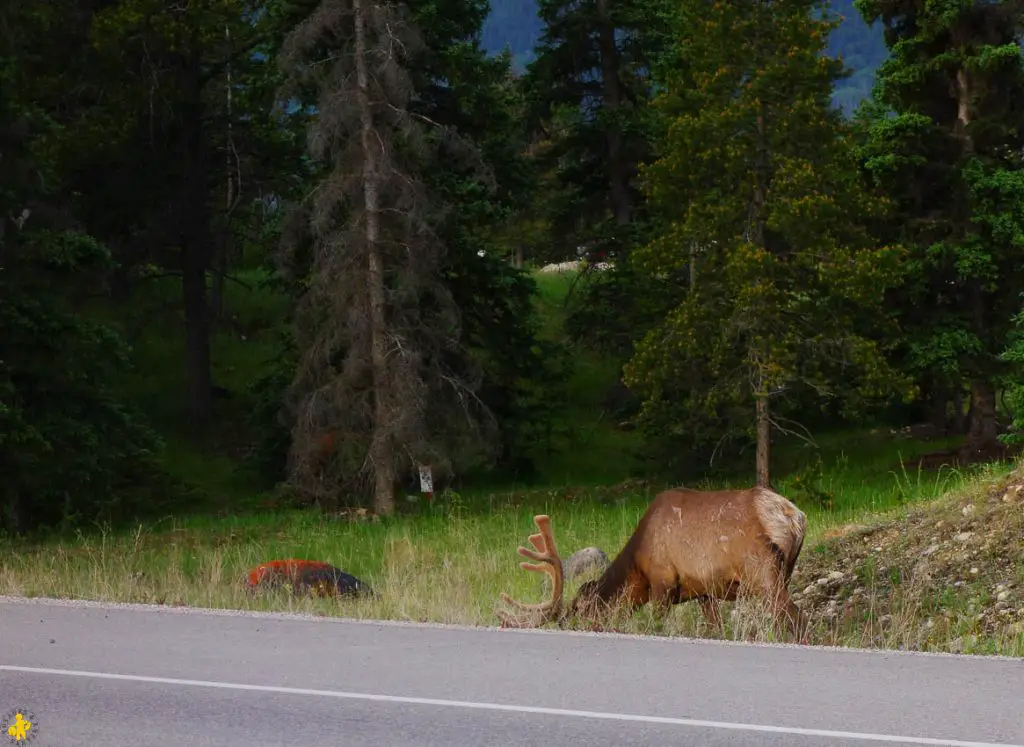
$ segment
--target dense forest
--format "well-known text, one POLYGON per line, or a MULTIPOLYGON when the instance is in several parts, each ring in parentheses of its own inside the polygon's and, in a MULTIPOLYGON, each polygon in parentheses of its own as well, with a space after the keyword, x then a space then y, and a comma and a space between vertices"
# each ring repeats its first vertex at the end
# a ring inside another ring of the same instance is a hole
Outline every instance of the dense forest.
MULTIPOLYGON (((868 25, 853 4, 853 0, 834 0, 827 4, 827 14, 842 19, 830 35, 825 54, 841 57, 851 72, 849 76, 838 82, 833 95, 833 102, 847 113, 853 111, 860 102, 869 97, 875 72, 888 53, 884 41, 881 21, 868 25)), ((544 25, 537 12, 536 0, 494 0, 482 30, 481 42, 484 49, 495 55, 507 49, 512 56, 513 69, 520 71, 534 58, 534 49, 544 30, 544 25)))
MULTIPOLYGON (((692 482, 713 470, 736 469, 763 485, 772 485, 776 440, 817 430, 926 422, 959 442, 961 462, 989 459, 1015 440, 1024 398, 1024 91, 1019 4, 858 0, 836 31, 814 0, 541 1, 497 4, 492 16, 482 0, 53 0, 0 7, 0 529, 11 534, 86 526, 206 503, 227 511, 237 494, 279 492, 297 506, 361 507, 383 517, 404 511, 423 464, 433 470, 435 488, 538 481, 543 460, 589 448, 571 414, 582 385, 599 388, 602 427, 633 439, 638 474, 692 482), (543 265, 583 259, 556 305, 543 265)), ((602 460, 627 458, 618 446, 602 460)))

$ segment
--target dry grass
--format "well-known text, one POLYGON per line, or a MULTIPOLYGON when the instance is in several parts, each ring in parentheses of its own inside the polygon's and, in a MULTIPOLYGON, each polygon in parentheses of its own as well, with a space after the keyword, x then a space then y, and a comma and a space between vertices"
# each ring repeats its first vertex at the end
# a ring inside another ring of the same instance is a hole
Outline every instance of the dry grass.
MULTIPOLYGON (((548 512, 562 556, 594 544, 614 555, 634 528, 655 489, 634 485, 597 492, 565 491, 510 495, 478 513, 467 513, 455 499, 431 515, 379 521, 289 511, 138 528, 133 534, 89 536, 38 545, 16 544, 8 548, 0 568, 0 594, 245 609, 291 611, 351 617, 495 626, 500 591, 525 601, 539 600, 544 593, 537 576, 519 571, 515 549, 534 530, 532 515, 548 512), (245 569, 269 559, 288 557, 325 559, 369 582, 381 595, 375 600, 298 599, 283 593, 251 599, 239 583, 245 569)), ((949 489, 942 500, 850 521, 851 514, 809 511, 811 532, 791 587, 813 623, 812 642, 821 644, 1024 655, 1024 472, 991 468, 949 489), (971 530, 973 541, 956 539, 971 530), (1012 500, 1003 500, 1009 484, 1012 500)), ((656 620, 646 608, 631 616, 613 617, 605 629, 650 634, 712 636, 694 604, 677 606, 666 620, 656 620)), ((727 639, 773 640, 768 614, 756 597, 724 606, 727 639)))
POLYGON ((816 639, 824 643, 917 650, 1024 655, 1024 469, 1019 468, 1000 479, 980 481, 968 491, 918 507, 886 521, 854 524, 825 533, 824 539, 805 552, 792 582, 797 602, 815 620, 816 639))

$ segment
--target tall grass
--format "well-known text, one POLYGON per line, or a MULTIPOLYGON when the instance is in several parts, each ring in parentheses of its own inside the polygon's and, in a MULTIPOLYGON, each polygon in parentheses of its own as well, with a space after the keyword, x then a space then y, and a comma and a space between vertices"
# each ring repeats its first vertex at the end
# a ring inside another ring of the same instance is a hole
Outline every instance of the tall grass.
MULTIPOLYGON (((634 528, 655 489, 603 489, 591 490, 566 489, 480 495, 471 499, 445 492, 414 515, 376 521, 291 510, 273 510, 242 516, 171 518, 119 533, 101 531, 39 544, 20 542, 5 546, 0 571, 0 595, 24 595, 240 609, 293 611, 349 617, 494 626, 501 591, 526 601, 540 600, 545 592, 537 576, 520 571, 515 550, 535 530, 531 518, 538 513, 550 514, 560 554, 565 557, 579 548, 595 545, 614 556, 634 528), (378 599, 353 601, 294 597, 283 593, 253 597, 246 593, 240 581, 246 569, 269 559, 291 557, 328 560, 371 584, 380 593, 378 599)), ((876 516, 900 508, 904 500, 954 495, 999 473, 998 467, 949 474, 941 482, 921 481, 908 490, 903 477, 891 475, 887 492, 881 484, 848 484, 843 496, 853 505, 854 495, 875 497, 876 516)), ((626 632, 683 635, 711 635, 694 605, 683 605, 665 620, 655 620, 648 609, 615 621, 614 628, 626 632)), ((771 639, 771 629, 755 599, 735 605, 725 637, 771 639)), ((830 527, 850 519, 866 519, 864 514, 806 506, 810 521, 807 555, 830 527)), ((876 628, 866 624, 862 629, 846 630, 841 641, 823 627, 818 632, 834 644, 873 645, 879 641, 876 628)), ((571 597, 576 587, 571 583, 565 593, 571 597)))
MULTIPOLYGON (((243 394, 276 351, 275 332, 284 319, 284 299, 261 287, 255 271, 244 278, 249 287, 228 283, 226 302, 235 323, 217 330, 213 340, 215 380, 235 393, 234 399, 217 404, 220 425, 210 440, 195 439, 183 426, 185 392, 180 323, 152 326, 134 340, 137 369, 123 384, 163 432, 168 442, 162 457, 169 472, 206 495, 217 496, 215 512, 167 516, 118 532, 102 527, 40 542, 0 540, 0 594, 61 597, 254 609, 289 609, 350 616, 491 625, 501 590, 521 599, 538 599, 541 589, 536 576, 519 571, 515 549, 533 530, 533 514, 549 513, 562 556, 594 544, 612 556, 621 548, 659 486, 626 479, 639 473, 638 435, 615 428, 603 398, 618 376, 618 363, 585 349, 575 349, 570 401, 559 416, 555 448, 539 465, 544 487, 445 491, 430 505, 411 495, 403 515, 374 521, 276 507, 266 486, 240 464, 231 446, 249 405, 243 394), (370 583, 382 594, 377 600, 344 601, 248 596, 239 582, 245 569, 266 560, 289 557, 327 560, 370 583)), ((920 501, 968 490, 1002 466, 928 472, 908 467, 919 454, 948 446, 950 441, 899 441, 882 429, 826 434, 814 445, 783 437, 776 445, 775 487, 795 500, 809 514, 809 545, 835 525, 866 521, 920 501)), ((565 296, 574 278, 572 274, 538 274, 538 300, 546 337, 571 345, 562 334, 565 296)), ((701 624, 693 610, 682 610, 663 624, 642 613, 621 624, 636 632, 701 633, 701 624)), ((170 304, 179 292, 173 283, 153 279, 147 314, 170 304)), ((691 487, 747 486, 753 479, 752 471, 727 480, 703 481, 691 487)))

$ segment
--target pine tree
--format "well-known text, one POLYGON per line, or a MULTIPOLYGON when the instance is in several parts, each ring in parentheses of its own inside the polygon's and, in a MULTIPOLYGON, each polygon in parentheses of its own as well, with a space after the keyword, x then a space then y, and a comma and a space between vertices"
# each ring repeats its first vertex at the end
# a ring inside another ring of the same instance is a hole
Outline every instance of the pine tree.
POLYGON ((658 0, 629 0, 625 2, 540 0, 537 11, 545 26, 524 80, 532 123, 546 144, 535 152, 540 168, 557 176, 549 197, 548 213, 558 245, 587 244, 606 251, 627 251, 631 242, 631 225, 636 217, 639 195, 635 182, 638 165, 648 156, 648 137, 644 112, 650 95, 650 74, 662 42, 660 34, 664 11, 658 0))
POLYGON ((830 24, 815 17, 821 5, 813 0, 714 2, 687 0, 681 8, 678 60, 655 104, 665 120, 656 162, 642 172, 651 209, 664 230, 634 255, 653 281, 674 281, 682 300, 640 343, 625 370, 627 384, 644 399, 641 420, 655 434, 689 450, 731 435, 756 433, 758 485, 769 485, 771 427, 783 427, 787 399, 837 397, 851 405, 863 397, 888 395, 894 382, 879 345, 864 332, 880 292, 896 275, 899 248, 875 245, 864 224, 883 207, 860 186, 852 142, 829 98, 842 65, 822 54, 830 24), (857 388, 843 388, 836 383, 853 370, 860 375, 857 388))
POLYGON ((474 155, 447 129, 410 110, 413 82, 406 66, 421 44, 405 7, 399 4, 324 0, 286 39, 281 60, 294 86, 317 88, 316 113, 309 138, 310 154, 326 170, 312 197, 310 225, 314 247, 313 262, 295 328, 301 358, 290 392, 295 415, 289 470, 292 484, 310 498, 338 503, 347 489, 355 492, 365 484, 354 476, 369 477, 375 512, 387 514, 394 512, 396 482, 419 462, 445 466, 455 440, 471 438, 472 424, 487 421, 476 397, 472 369, 453 365, 460 343, 460 312, 439 275, 445 248, 434 229, 443 210, 425 190, 422 174, 439 160, 474 155), (334 457, 323 462, 323 444, 329 444, 334 457))
POLYGON ((1024 264, 1020 260, 1024 237, 1024 176, 1021 155, 1024 144, 1024 70, 1021 58, 1019 4, 1010 2, 967 3, 951 0, 922 4, 905 0, 858 0, 858 7, 868 22, 883 21, 891 57, 878 70, 864 162, 896 204, 894 236, 909 247, 912 272, 892 303, 908 336, 901 360, 928 387, 939 419, 945 421, 948 400, 958 401, 963 384, 968 382, 971 401, 966 451, 976 453, 998 448, 995 392, 1005 365, 1000 359, 1024 285, 1024 264))

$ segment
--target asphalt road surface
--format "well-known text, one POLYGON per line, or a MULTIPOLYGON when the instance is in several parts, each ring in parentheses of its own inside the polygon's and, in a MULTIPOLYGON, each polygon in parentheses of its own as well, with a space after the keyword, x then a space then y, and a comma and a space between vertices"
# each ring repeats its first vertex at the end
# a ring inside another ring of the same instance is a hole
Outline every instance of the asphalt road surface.
POLYGON ((608 745, 765 746, 883 745, 1024 746, 1024 659, 848 651, 807 647, 770 646, 544 631, 518 631, 332 620, 325 618, 0 598, 0 719, 17 707, 30 716, 35 732, 32 747, 215 745, 250 747, 261 745, 435 745, 447 747, 608 745))

